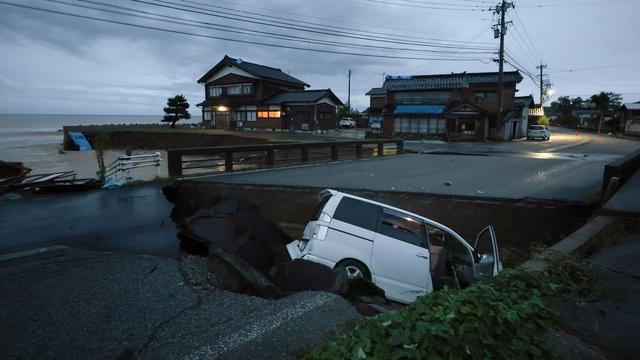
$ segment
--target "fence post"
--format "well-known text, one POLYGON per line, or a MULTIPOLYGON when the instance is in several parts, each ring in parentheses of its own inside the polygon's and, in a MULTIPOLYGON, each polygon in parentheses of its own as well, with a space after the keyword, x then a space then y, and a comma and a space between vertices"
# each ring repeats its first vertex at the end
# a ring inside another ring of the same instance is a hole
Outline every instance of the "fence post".
POLYGON ((338 160, 338 149, 337 145, 331 145, 331 160, 334 161, 338 160))
POLYGON ((301 162, 308 162, 309 156, 309 148, 306 146, 302 145, 301 148, 301 162))
POLYGON ((358 158, 358 159, 362 157, 362 145, 361 143, 357 143, 356 146, 356 158, 358 158))
POLYGON ((182 170, 182 155, 176 150, 169 150, 167 158, 168 162, 168 173, 169 177, 175 177, 183 175, 182 170))
POLYGON ((404 142, 405 141, 401 140, 397 142, 397 154, 404 154, 404 142))
POLYGON ((271 166, 274 165, 275 161, 274 153, 274 149, 272 147, 271 149, 267 149, 267 165, 271 166))
POLYGON ((378 155, 378 157, 382 157, 383 156, 384 148, 384 144, 383 142, 379 142, 377 145, 378 155))
POLYGON ((225 153, 225 171, 233 171, 233 151, 229 150, 226 150, 225 153))

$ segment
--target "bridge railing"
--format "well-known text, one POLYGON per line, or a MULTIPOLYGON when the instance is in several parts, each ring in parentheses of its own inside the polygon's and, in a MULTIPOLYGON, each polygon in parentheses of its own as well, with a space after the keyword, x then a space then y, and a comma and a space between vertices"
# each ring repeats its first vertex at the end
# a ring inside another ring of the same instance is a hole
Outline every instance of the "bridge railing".
POLYGON ((404 153, 404 140, 392 139, 373 139, 371 140, 332 141, 303 143, 283 143, 248 145, 221 146, 211 147, 181 148, 168 150, 168 172, 170 177, 183 176, 186 169, 192 170, 233 171, 235 165, 250 163, 253 167, 273 166, 280 162, 293 163, 305 163, 322 158, 326 160, 335 161, 353 150, 352 155, 356 158, 361 158, 371 153, 372 156, 384 156, 387 150, 387 155, 392 153, 399 154, 404 153), (275 155, 280 152, 286 152, 286 160, 280 159, 275 155), (242 155, 242 159, 237 159, 237 155, 242 155))

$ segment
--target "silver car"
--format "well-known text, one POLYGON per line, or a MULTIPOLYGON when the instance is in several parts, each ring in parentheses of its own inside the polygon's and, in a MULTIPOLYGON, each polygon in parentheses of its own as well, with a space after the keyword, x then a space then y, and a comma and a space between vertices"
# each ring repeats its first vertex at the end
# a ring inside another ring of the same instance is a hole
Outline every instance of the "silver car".
POLYGON ((544 140, 549 140, 550 138, 550 132, 548 128, 546 126, 542 125, 532 125, 528 127, 527 135, 527 139, 529 140, 538 138, 544 140))

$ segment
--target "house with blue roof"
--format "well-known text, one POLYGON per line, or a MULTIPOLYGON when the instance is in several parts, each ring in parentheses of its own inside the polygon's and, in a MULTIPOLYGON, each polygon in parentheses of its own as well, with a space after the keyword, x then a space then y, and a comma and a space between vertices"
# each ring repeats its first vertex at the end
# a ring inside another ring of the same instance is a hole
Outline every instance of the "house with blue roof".
POLYGON ((514 100, 517 91, 516 86, 523 79, 518 71, 504 72, 503 113, 501 124, 497 124, 498 72, 472 73, 460 73, 407 76, 387 76, 381 88, 372 88, 367 94, 370 98, 370 106, 368 110, 369 122, 381 121, 383 134, 390 136, 401 136, 409 138, 444 138, 450 140, 476 140, 481 141, 498 137, 507 140, 521 136, 522 132, 522 109, 514 100))
POLYGON ((341 101, 330 89, 306 90, 310 85, 278 69, 226 56, 202 76, 198 81, 204 88, 206 100, 196 105, 202 109, 203 125, 207 128, 235 129, 242 128, 305 130, 309 131, 333 129, 337 123, 337 107, 342 105, 341 101))

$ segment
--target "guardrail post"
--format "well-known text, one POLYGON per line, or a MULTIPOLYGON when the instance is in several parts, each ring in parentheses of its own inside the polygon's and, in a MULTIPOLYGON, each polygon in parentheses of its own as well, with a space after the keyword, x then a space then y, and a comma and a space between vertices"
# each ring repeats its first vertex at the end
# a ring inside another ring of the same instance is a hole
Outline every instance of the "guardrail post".
POLYGON ((274 165, 275 161, 274 153, 274 149, 268 149, 267 152, 267 165, 271 166, 274 165))
POLYGON ((362 157, 362 145, 363 144, 360 143, 356 144, 356 158, 358 158, 358 159, 362 157))
POLYGON ((382 157, 384 154, 383 155, 384 149, 384 144, 383 142, 379 142, 377 145, 378 155, 378 157, 382 157))
POLYGON ((225 153, 225 171, 233 171, 233 151, 229 150, 226 150, 225 153))
POLYGON ((309 158, 309 148, 305 146, 302 146, 301 149, 301 162, 308 162, 309 158))
POLYGON ((168 158, 168 173, 169 177, 175 177, 183 175, 182 170, 182 155, 178 151, 174 150, 169 150, 167 160, 168 158))
POLYGON ((405 141, 401 140, 397 142, 397 154, 404 154, 404 142, 405 141))
POLYGON ((338 160, 338 149, 337 145, 331 145, 331 160, 334 161, 338 160))

